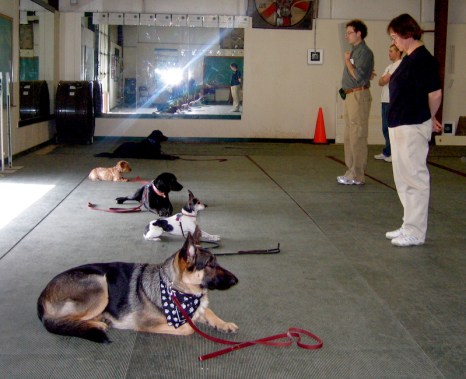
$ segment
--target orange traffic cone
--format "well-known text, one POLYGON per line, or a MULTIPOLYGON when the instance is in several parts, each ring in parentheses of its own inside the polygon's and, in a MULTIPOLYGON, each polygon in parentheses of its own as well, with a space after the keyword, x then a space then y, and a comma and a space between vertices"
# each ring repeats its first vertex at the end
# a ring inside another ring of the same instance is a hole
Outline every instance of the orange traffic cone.
POLYGON ((313 141, 314 144, 327 144, 325 126, 322 108, 320 107, 319 109, 318 116, 316 124, 315 133, 313 141))

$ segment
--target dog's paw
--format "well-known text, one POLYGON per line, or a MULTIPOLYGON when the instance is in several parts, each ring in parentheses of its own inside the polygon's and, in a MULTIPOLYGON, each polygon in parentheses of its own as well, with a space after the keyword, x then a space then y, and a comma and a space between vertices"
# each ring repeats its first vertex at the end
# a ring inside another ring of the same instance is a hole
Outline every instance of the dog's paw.
POLYGON ((156 242, 161 241, 161 238, 156 237, 146 236, 144 234, 144 239, 150 241, 154 241, 156 242))
POLYGON ((237 332, 239 328, 235 323, 229 322, 225 322, 221 325, 216 327, 218 328, 217 329, 223 332, 228 333, 235 333, 237 332))
POLYGON ((210 235, 206 237, 206 240, 209 241, 213 242, 220 241, 220 239, 221 239, 219 235, 210 235))
POLYGON ((201 238, 207 241, 215 242, 216 241, 220 241, 220 239, 221 239, 219 235, 211 235, 204 232, 203 231, 201 238))

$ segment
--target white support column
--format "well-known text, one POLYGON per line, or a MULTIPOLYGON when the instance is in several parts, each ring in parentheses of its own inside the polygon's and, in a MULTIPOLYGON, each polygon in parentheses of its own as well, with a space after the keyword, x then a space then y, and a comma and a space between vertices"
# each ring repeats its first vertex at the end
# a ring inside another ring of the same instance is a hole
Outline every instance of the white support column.
POLYGON ((83 15, 82 13, 60 13, 59 42, 60 60, 59 69, 59 76, 61 80, 70 81, 76 81, 81 79, 81 23, 83 15))

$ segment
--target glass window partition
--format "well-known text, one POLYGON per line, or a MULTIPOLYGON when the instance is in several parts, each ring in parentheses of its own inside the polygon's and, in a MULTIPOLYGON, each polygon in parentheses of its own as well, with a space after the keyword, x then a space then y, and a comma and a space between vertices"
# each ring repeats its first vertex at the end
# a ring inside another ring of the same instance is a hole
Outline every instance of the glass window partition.
POLYGON ((233 72, 230 67, 231 63, 236 63, 243 77, 243 65, 244 29, 228 29, 209 27, 142 26, 124 25, 89 25, 97 35, 95 46, 95 78, 102 82, 104 97, 104 112, 108 117, 120 115, 137 115, 141 117, 222 118, 240 118, 241 112, 233 112, 232 98, 230 87, 233 72), (106 32, 101 31, 108 28, 106 32))

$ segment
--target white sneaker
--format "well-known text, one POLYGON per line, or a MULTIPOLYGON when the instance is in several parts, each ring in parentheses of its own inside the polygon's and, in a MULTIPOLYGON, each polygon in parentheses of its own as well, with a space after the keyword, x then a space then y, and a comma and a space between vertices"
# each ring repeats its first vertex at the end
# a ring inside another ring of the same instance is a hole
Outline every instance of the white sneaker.
POLYGON ((402 235, 398 237, 391 240, 391 242, 394 246, 403 247, 415 246, 424 244, 424 241, 419 238, 414 236, 402 235))
POLYGON ((379 160, 386 160, 387 156, 386 156, 382 153, 379 154, 374 156, 374 159, 379 160))
POLYGON ((399 228, 399 229, 392 231, 387 232, 385 236, 387 237, 385 238, 392 240, 399 237, 404 235, 404 231, 403 228, 399 228))
POLYGON ((392 159, 390 155, 389 157, 385 157, 384 160, 386 162, 391 163, 392 161, 392 159))
POLYGON ((345 176, 339 176, 337 177, 337 181, 339 184, 348 185, 364 185, 364 182, 362 182, 352 179, 350 179, 345 176))

